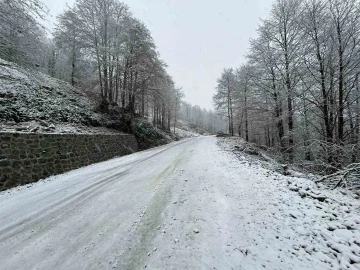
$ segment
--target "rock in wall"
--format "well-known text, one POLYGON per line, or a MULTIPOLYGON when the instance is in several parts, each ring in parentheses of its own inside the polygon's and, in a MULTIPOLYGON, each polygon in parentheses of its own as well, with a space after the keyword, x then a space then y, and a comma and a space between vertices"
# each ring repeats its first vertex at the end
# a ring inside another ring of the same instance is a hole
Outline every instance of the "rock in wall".
POLYGON ((138 150, 137 142, 134 136, 125 134, 107 135, 69 134, 42 134, 20 133, 0 133, 0 191, 13 187, 37 181, 44 178, 88 165, 94 163, 103 161, 117 156, 121 156, 132 153, 138 150))

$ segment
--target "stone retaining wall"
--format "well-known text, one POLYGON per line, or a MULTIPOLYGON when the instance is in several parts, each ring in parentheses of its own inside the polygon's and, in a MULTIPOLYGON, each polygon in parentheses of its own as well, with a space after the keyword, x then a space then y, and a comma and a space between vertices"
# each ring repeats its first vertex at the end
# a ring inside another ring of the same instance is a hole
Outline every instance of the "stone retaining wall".
POLYGON ((138 146, 134 135, 102 135, 68 134, 41 134, 19 133, 0 133, 0 191, 13 187, 37 181, 44 178, 88 165, 94 163, 104 161, 114 157, 129 154, 138 150, 138 146))

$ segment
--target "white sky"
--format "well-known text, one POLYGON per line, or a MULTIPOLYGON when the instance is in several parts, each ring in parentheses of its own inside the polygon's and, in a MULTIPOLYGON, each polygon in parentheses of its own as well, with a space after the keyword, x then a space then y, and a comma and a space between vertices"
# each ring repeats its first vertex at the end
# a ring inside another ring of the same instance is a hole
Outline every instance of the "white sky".
MULTIPOLYGON (((213 109, 212 97, 215 92, 216 81, 224 68, 240 66, 245 60, 244 56, 247 52, 249 39, 257 37, 256 30, 261 18, 265 18, 269 14, 273 0, 123 0, 129 7, 135 17, 143 21, 150 30, 163 60, 168 64, 168 72, 173 78, 178 87, 182 87, 185 94, 185 100, 190 103, 208 109, 213 109)), ((71 7, 76 0, 43 0, 49 9, 51 16, 48 25, 51 30, 56 20, 56 16, 64 10, 67 2, 71 7)))

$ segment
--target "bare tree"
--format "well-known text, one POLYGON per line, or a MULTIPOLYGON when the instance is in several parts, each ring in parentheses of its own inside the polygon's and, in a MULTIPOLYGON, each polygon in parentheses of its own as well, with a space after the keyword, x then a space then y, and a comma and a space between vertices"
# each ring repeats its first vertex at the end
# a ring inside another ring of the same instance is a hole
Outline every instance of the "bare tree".
POLYGON ((39 59, 39 55, 43 55, 41 51, 43 44, 43 40, 46 40, 44 28, 39 21, 43 20, 48 10, 40 0, 2 0, 0 3, 0 57, 6 60, 29 66, 40 66, 41 63, 36 63, 39 59))
POLYGON ((217 93, 214 95, 213 100, 217 109, 220 112, 225 112, 227 116, 228 120, 228 128, 229 132, 233 137, 234 133, 234 110, 236 91, 236 80, 234 70, 230 68, 231 69, 224 69, 224 70, 221 76, 218 80, 217 93))

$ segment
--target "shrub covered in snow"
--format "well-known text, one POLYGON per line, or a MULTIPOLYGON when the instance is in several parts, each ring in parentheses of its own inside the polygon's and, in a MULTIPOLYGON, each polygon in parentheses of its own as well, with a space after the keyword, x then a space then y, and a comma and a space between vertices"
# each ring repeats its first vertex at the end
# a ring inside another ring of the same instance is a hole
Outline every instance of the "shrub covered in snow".
POLYGON ((159 146, 170 142, 172 138, 170 133, 167 133, 153 126, 147 119, 143 118, 135 118, 132 122, 132 128, 134 135, 135 135, 138 142, 139 149, 145 149, 156 146, 159 146))

